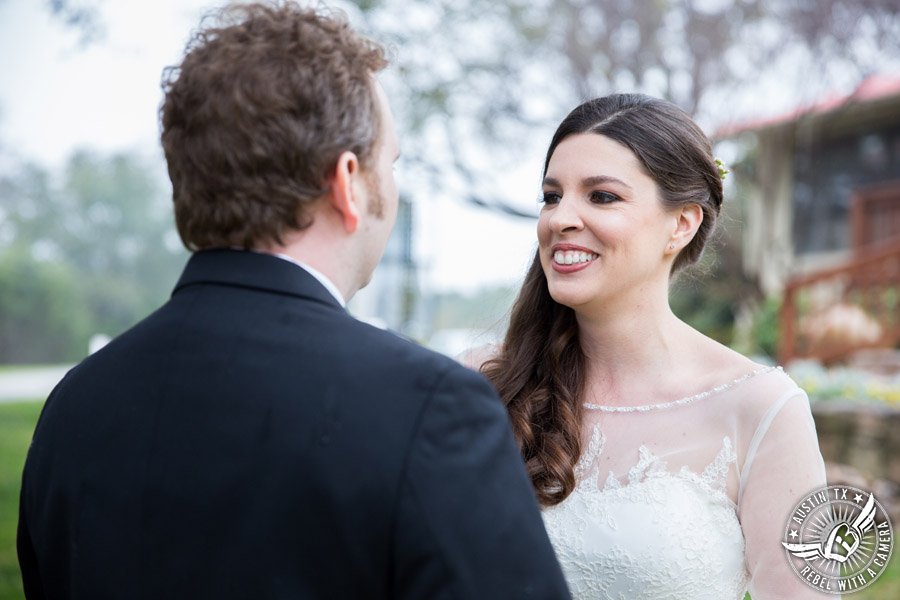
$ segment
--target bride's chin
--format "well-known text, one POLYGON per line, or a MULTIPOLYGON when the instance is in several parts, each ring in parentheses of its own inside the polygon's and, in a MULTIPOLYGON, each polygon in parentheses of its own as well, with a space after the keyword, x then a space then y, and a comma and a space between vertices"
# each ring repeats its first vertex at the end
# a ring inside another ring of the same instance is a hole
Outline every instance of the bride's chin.
POLYGON ((575 309, 584 303, 586 299, 581 297, 582 294, 569 290, 560 289, 552 285, 549 289, 550 296, 555 302, 569 308, 575 309))

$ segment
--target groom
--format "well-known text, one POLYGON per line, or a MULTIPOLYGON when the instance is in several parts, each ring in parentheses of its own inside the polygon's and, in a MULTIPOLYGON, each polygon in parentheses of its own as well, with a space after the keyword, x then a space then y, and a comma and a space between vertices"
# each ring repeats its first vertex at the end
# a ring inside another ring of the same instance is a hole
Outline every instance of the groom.
POLYGON ((397 213, 398 194, 391 168, 399 153, 391 110, 374 74, 387 65, 382 48, 352 31, 341 14, 287 5, 230 7, 222 25, 197 33, 179 69, 169 71, 161 113, 163 145, 173 186, 176 222, 183 241, 194 252, 167 304, 72 370, 50 395, 38 424, 23 476, 17 549, 27 598, 143 599, 180 598, 411 598, 565 598, 567 593, 501 403, 480 374, 348 316, 343 303, 367 283, 383 251, 397 213))

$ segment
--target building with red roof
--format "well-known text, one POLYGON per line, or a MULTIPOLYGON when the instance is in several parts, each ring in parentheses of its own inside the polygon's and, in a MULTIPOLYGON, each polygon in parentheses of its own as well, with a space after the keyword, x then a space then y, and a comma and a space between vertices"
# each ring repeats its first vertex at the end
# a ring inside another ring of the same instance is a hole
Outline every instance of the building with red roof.
POLYGON ((900 338, 900 76, 874 75, 864 80, 850 95, 832 95, 779 116, 720 128, 713 137, 740 141, 748 150, 747 159, 733 169, 743 197, 743 268, 767 294, 785 294, 782 315, 782 360, 804 355, 835 361, 856 347, 896 345, 900 338))

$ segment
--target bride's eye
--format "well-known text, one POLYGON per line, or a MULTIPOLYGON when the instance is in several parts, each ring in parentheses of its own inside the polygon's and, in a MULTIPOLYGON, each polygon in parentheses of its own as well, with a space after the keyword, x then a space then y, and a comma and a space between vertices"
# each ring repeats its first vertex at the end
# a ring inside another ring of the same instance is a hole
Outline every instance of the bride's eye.
POLYGON ((554 192, 546 192, 538 199, 542 204, 549 205, 555 205, 560 201, 561 197, 560 195, 554 192))
POLYGON ((590 198, 591 202, 595 204, 608 204, 622 200, 617 196, 607 192, 597 191, 591 192, 590 198))

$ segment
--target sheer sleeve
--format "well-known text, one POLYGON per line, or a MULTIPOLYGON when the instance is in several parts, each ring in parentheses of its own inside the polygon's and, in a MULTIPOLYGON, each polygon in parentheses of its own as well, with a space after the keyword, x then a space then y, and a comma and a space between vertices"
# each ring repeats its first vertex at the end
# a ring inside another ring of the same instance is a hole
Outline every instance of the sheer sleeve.
POLYGON ((764 600, 776 598, 835 598, 834 594, 817 592, 802 581, 792 569, 781 545, 785 526, 792 510, 805 494, 826 485, 824 464, 820 453, 814 424, 805 392, 797 387, 784 392, 763 414, 749 444, 741 473, 738 497, 738 512, 745 539, 745 559, 750 578, 749 591, 754 600, 764 600))
POLYGON ((454 359, 461 364, 475 371, 480 371, 481 367, 488 361, 495 358, 499 353, 500 346, 494 344, 489 344, 470 348, 455 356, 454 359))

